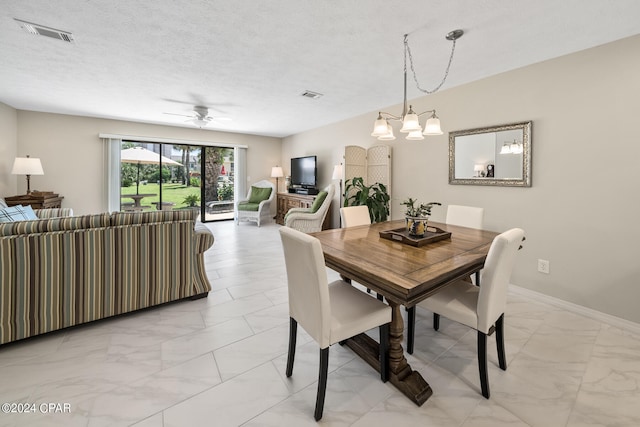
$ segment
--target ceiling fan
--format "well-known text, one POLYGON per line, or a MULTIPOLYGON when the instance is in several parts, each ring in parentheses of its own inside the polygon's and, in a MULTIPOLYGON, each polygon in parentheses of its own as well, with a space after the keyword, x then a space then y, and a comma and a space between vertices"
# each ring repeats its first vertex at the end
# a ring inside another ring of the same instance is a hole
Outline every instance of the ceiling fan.
POLYGON ((225 117, 217 117, 209 116, 209 111, 207 107, 201 106, 194 106, 193 113, 189 115, 176 113, 171 113, 165 112, 164 114, 181 116, 191 118, 187 122, 191 123, 201 128, 206 125, 213 121, 228 121, 232 119, 225 117))

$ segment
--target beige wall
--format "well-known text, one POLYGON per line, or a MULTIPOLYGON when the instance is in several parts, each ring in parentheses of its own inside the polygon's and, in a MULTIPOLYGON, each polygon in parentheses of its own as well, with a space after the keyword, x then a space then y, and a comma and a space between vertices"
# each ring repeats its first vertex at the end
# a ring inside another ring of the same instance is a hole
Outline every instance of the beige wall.
POLYGON ((16 176, 10 174, 14 160, 17 154, 17 111, 7 105, 0 103, 0 197, 14 195, 16 194, 16 176))
MULTIPOLYGON (((517 226, 526 229, 527 239, 512 278, 512 283, 631 321, 640 322, 640 262, 638 258, 640 238, 640 200, 639 181, 640 142, 636 128, 640 91, 640 36, 631 38, 520 69, 417 99, 412 102, 417 112, 436 107, 446 134, 421 141, 407 141, 400 137, 390 144, 393 148, 392 178, 393 218, 402 218, 399 201, 409 196, 423 200, 485 207, 485 228, 500 231, 517 226), (514 188, 448 185, 448 131, 518 122, 532 119, 533 181, 532 188, 514 188), (550 260, 550 275, 537 272, 538 258, 550 260)), ((318 153, 320 166, 320 185, 330 182, 332 165, 340 161, 344 145, 354 144, 368 147, 379 142, 369 136, 376 112, 284 139, 281 162, 288 167, 290 157, 318 153)), ((434 209, 433 220, 443 220, 446 209, 434 209)), ((383 109, 399 113, 400 105, 383 109)))
MULTIPOLYGON (((33 157, 41 158, 45 175, 32 177, 31 186, 33 190, 54 191, 65 197, 63 206, 72 207, 77 214, 105 211, 107 207, 104 191, 103 146, 98 134, 105 133, 150 137, 171 138, 206 142, 229 143, 247 145, 247 170, 252 182, 262 179, 268 179, 273 166, 280 161, 281 140, 277 138, 209 131, 197 129, 165 126, 131 122, 35 112, 18 110, 17 115, 17 150, 20 155, 29 154, 33 157)), ((23 194, 26 190, 26 181, 19 180, 17 187, 18 194, 23 194)))

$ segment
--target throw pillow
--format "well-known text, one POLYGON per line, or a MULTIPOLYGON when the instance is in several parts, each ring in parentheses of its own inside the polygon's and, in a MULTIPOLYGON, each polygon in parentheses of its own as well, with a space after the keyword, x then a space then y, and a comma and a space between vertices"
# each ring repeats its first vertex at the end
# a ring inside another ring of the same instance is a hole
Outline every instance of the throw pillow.
POLYGON ((3 199, 5 198, 0 197, 0 209, 3 209, 8 207, 8 205, 7 205, 5 200, 3 199))
POLYGON ((313 213, 317 212, 326 198, 328 194, 326 191, 322 191, 320 192, 319 192, 311 207, 311 212, 313 213))
POLYGON ((0 210, 0 222, 9 222, 29 220, 33 220, 38 219, 33 210, 30 206, 26 206, 18 205, 13 207, 8 207, 0 210))
POLYGON ((259 187, 251 186, 251 192, 250 197, 248 201, 250 203, 259 203, 269 198, 271 194, 272 189, 269 187, 259 187))

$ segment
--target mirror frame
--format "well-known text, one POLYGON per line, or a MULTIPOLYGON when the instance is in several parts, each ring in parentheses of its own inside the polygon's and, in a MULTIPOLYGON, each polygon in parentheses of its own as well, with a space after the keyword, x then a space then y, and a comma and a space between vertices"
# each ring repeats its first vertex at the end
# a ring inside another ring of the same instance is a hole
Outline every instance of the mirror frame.
POLYGON ((531 187, 531 135, 532 121, 523 122, 496 126, 449 132, 449 184, 460 185, 481 185, 496 186, 519 187, 531 187), (523 134, 523 167, 521 179, 509 179, 503 178, 489 179, 455 178, 455 137, 503 131, 508 131, 510 130, 522 130, 523 134))

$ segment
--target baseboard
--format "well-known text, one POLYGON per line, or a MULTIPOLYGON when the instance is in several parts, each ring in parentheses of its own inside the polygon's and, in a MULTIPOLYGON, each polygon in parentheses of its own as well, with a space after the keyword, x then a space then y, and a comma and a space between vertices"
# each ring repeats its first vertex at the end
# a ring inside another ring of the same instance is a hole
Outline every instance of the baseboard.
POLYGON ((528 289, 516 285, 510 284, 509 291, 516 294, 528 297, 532 299, 552 305, 584 316, 628 331, 640 335, 640 324, 608 314, 586 307, 528 289))

